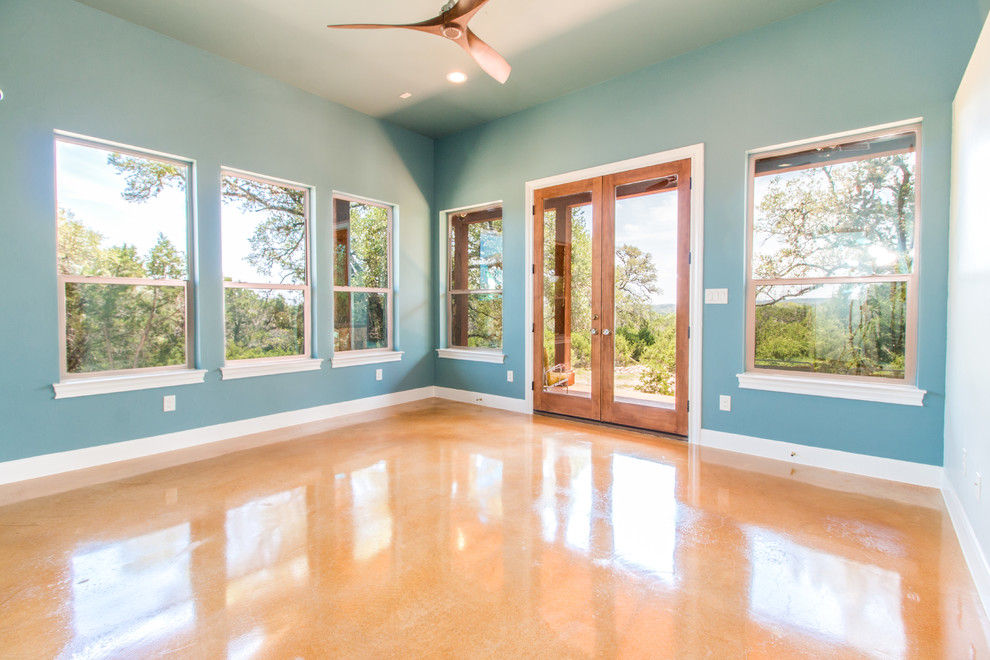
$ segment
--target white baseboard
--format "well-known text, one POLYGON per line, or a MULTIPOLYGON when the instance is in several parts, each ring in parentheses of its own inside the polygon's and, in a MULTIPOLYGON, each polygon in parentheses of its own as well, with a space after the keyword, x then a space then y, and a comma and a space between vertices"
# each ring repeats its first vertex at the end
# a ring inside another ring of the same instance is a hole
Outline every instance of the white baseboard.
POLYGON ((264 416, 116 443, 32 457, 0 463, 0 485, 64 473, 208 444, 252 434, 293 426, 428 398, 435 396, 434 386, 422 388, 264 416))
POLYGON ((127 441, 32 457, 0 463, 0 485, 8 484, 131 460, 183 449, 191 448, 249 435, 307 423, 322 421, 345 415, 369 411, 384 407, 435 397, 516 412, 528 412, 524 400, 440 387, 428 386, 422 388, 264 416, 127 441))
POLYGON ((942 483, 942 467, 936 466, 803 445, 711 430, 702 429, 698 445, 731 451, 798 464, 940 489, 942 483))
POLYGON ((478 405, 514 412, 527 413, 532 411, 528 409, 525 399, 518 399, 500 396, 443 387, 434 387, 436 397, 454 401, 478 405))
POLYGON ((951 482, 943 473, 943 479, 941 485, 941 491, 957 537, 959 541, 966 561, 972 575, 985 612, 990 616, 990 566, 963 506, 951 482))

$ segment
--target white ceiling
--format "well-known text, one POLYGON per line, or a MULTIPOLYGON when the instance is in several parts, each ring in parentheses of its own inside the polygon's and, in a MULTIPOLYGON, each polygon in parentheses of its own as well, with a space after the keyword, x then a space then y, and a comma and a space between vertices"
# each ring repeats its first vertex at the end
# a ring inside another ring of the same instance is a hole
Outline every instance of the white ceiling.
POLYGON ((369 115, 384 119, 435 138, 479 124, 825 4, 831 0, 490 0, 469 24, 474 32, 502 54, 514 69, 504 86, 485 75, 461 48, 439 37, 405 30, 328 30, 327 23, 408 23, 436 17, 444 0, 190 0, 78 0, 83 3, 223 57, 369 115), (467 83, 455 87, 444 76, 456 68, 470 76, 467 83), (405 101, 398 97, 406 91, 413 95, 405 101))

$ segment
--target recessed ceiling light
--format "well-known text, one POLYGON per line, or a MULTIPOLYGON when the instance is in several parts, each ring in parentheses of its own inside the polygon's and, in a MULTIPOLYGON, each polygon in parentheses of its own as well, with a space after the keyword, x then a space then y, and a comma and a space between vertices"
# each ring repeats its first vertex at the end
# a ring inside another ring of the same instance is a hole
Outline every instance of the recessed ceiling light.
POLYGON ((407 99, 411 97, 412 95, 412 93, 408 92, 404 92, 406 93, 401 94, 399 98, 402 99, 407 99))
POLYGON ((467 75, 459 71, 455 71, 450 73, 446 76, 447 80, 452 83, 459 84, 464 83, 467 79, 467 75))

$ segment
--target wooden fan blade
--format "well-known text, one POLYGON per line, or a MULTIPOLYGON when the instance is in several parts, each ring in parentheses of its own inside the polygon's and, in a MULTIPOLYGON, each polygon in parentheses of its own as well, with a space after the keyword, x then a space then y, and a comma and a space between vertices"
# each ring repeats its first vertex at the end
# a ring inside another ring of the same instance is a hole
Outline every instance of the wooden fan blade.
POLYGON ((500 83, 504 84, 510 75, 511 67, 501 55, 468 28, 464 39, 457 41, 470 54, 485 72, 500 83))
POLYGON ((466 25, 470 18, 480 10, 489 0, 460 0, 452 9, 443 16, 447 22, 452 22, 456 21, 466 25))
POLYGON ((343 24, 327 25, 328 28, 339 29, 406 29, 434 34, 441 36, 442 20, 439 18, 431 19, 419 23, 409 24, 343 24))

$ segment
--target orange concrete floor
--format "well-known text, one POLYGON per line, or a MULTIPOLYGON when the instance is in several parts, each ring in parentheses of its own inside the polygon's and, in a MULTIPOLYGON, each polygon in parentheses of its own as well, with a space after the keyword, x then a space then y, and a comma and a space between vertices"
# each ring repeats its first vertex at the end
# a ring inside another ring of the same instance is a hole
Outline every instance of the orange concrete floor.
POLYGON ((0 658, 334 658, 338 657, 589 658, 987 658, 989 627, 938 491, 708 450, 648 435, 429 399, 381 411, 0 489, 0 658))

